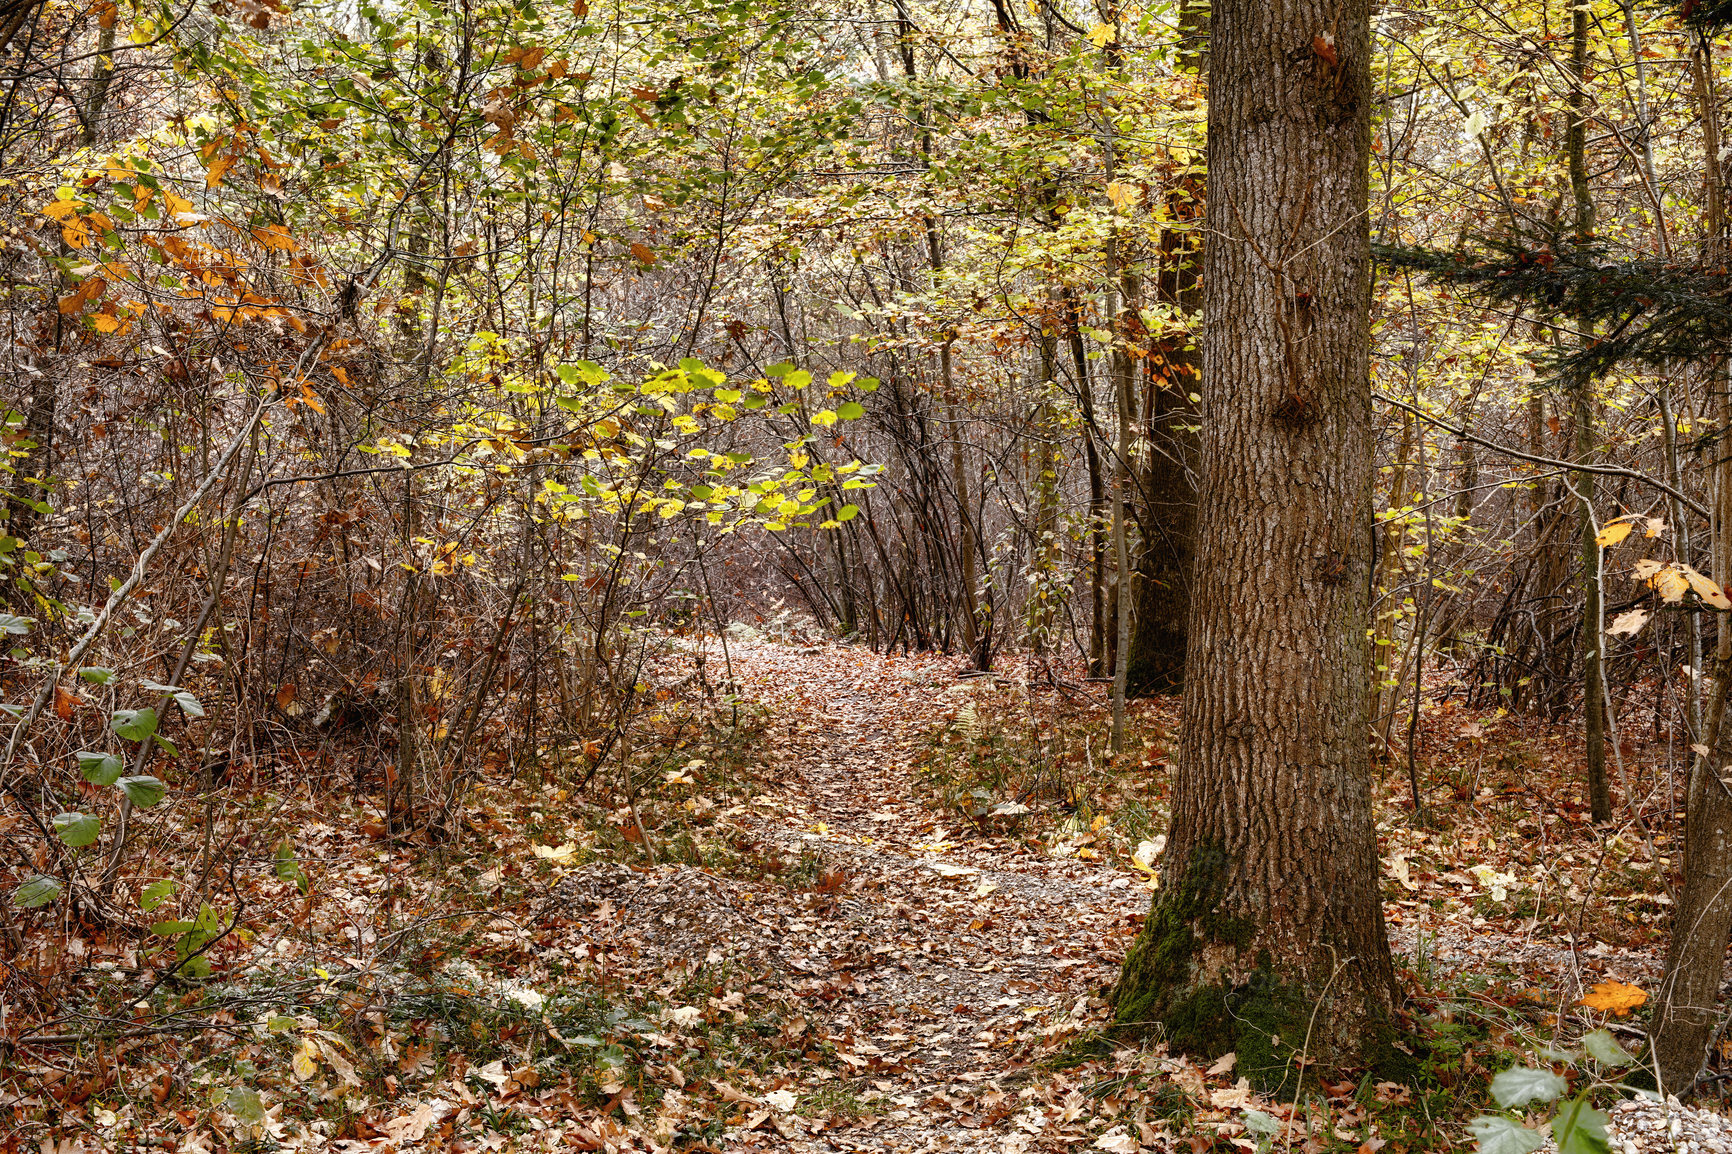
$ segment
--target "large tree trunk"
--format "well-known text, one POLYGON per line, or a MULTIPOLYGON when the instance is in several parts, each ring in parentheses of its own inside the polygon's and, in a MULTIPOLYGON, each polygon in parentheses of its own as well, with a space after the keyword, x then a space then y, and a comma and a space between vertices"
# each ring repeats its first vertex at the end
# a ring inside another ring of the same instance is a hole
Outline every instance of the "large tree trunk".
POLYGON ((1174 1048, 1208 1056, 1236 1050, 1239 1070, 1261 1086, 1292 1095, 1305 1067, 1390 1064, 1396 984, 1378 894, 1378 864, 1370 800, 1366 654, 1373 458, 1368 366, 1370 275, 1366 210, 1370 105, 1368 0, 1215 1, 1210 49, 1208 235, 1204 268, 1203 405, 1197 546, 1181 743, 1163 888, 1127 960, 1115 997, 1122 1028, 1162 1028, 1174 1048))

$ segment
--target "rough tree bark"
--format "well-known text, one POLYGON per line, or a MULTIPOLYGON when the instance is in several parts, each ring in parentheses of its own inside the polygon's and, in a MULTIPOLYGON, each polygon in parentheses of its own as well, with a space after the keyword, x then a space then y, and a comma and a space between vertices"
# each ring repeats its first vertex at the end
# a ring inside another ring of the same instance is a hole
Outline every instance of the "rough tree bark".
POLYGON ((1400 1066, 1391 1012, 1397 991, 1377 886, 1378 866, 1370 798, 1366 648, 1373 489, 1372 422, 1368 368, 1370 274, 1366 212, 1370 131, 1369 0, 1214 1, 1210 52, 1208 243, 1204 259, 1203 407, 1195 585, 1191 605, 1182 737, 1162 889, 1114 990, 1121 1029, 1163 1031, 1175 1049, 1208 1056, 1236 1050, 1239 1071, 1267 1089, 1293 1094, 1306 1067, 1400 1066))
MULTIPOLYGON (((1663 1091, 1689 1097, 1716 1033, 1726 950, 1732 934, 1732 792, 1720 775, 1732 759, 1732 736, 1727 727, 1728 690, 1732 687, 1732 621, 1719 614, 1713 688, 1706 714, 1703 743, 1712 753, 1695 758, 1687 788, 1683 882, 1674 911, 1666 969, 1653 1013, 1653 1053, 1663 1091)), ((1727 249, 1719 120, 1706 38, 1694 45, 1692 68, 1709 167, 1704 222, 1703 263, 1723 260, 1727 249)), ((1721 455, 1711 544, 1712 576, 1724 584, 1732 568, 1732 464, 1721 455)), ((1709 363, 1711 391, 1717 395, 1720 421, 1732 420, 1732 397, 1727 396, 1727 360, 1723 352, 1709 363)))

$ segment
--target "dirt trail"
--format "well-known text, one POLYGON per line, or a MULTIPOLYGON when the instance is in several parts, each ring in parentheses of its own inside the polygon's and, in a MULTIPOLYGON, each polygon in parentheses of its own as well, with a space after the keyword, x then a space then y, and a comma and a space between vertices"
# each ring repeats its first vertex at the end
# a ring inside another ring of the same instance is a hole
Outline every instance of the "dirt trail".
POLYGON ((772 755, 778 783, 753 825, 760 835, 794 854, 816 853, 836 891, 835 911, 855 949, 813 952, 799 939, 782 941, 776 960, 790 968, 850 975, 850 997, 829 1029, 854 1025, 852 1053, 868 1086, 879 1094, 878 1122, 866 1130, 784 1137, 790 1148, 805 1150, 910 1150, 1001 1148, 1015 1103, 1008 1050, 1032 1029, 1068 1030, 1071 1018, 1098 1018, 1100 988, 1115 976, 1136 915, 1149 897, 1123 874, 1085 862, 1041 856, 1013 835, 982 837, 921 806, 909 764, 938 721, 977 694, 995 692, 988 682, 958 683, 951 660, 881 657, 851 649, 755 645, 734 653, 744 690, 773 707, 796 734, 772 755), (810 733, 797 733, 802 712, 810 733))
MULTIPOLYGON (((955 658, 884 656, 846 646, 793 646, 751 640, 730 647, 741 691, 771 710, 768 787, 747 809, 728 818, 742 835, 804 869, 816 885, 787 891, 683 866, 592 875, 569 896, 617 910, 622 923, 656 926, 651 951, 667 960, 736 960, 778 974, 780 991, 796 997, 811 1053, 827 1060, 789 1071, 796 1108, 759 1113, 757 1125, 730 1133, 730 1148, 823 1151, 1019 1150, 1042 1139, 1040 1115, 1018 1092, 1045 1073, 1030 1063, 1107 1020, 1100 994, 1113 980, 1151 895, 1133 873, 1093 862, 1049 856, 1009 829, 987 836, 922 804, 912 764, 940 724, 995 688, 988 680, 958 681, 955 658)), ((1462 916, 1465 905, 1436 912, 1423 902, 1389 902, 1393 948, 1437 979, 1452 971, 1502 964, 1534 974, 1568 1007, 1583 979, 1648 979, 1656 961, 1649 953, 1596 947, 1576 953, 1558 937, 1462 916)))
POLYGON ((749 640, 729 647, 741 692, 770 710, 767 787, 748 805, 721 816, 735 843, 778 860, 800 880, 793 887, 685 865, 645 869, 598 863, 564 879, 552 898, 590 916, 628 965, 653 968, 709 961, 767 974, 758 996, 792 1001, 798 1015, 789 1026, 814 1060, 788 1073, 796 1107, 751 1115, 757 1122, 730 1134, 731 1148, 907 1152, 1022 1148, 1020 1076, 1034 1050, 1051 1050, 1104 1020, 1100 990, 1113 980, 1149 895, 1126 873, 1085 861, 1047 857, 1008 827, 989 836, 920 804, 911 764, 937 727, 981 694, 999 692, 988 679, 960 683, 954 658, 884 656, 848 646, 791 646, 749 640))

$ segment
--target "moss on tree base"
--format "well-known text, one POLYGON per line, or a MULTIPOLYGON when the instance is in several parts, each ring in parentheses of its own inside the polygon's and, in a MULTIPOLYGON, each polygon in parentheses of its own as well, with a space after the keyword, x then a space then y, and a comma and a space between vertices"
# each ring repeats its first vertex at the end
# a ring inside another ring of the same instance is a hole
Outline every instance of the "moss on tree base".
POLYGON ((1219 901, 1229 867, 1226 853, 1217 845, 1195 850, 1183 877, 1161 894, 1130 951, 1113 995, 1116 1033, 1129 1036, 1154 1034, 1165 1039, 1173 1051, 1211 1060, 1232 1051, 1237 1054, 1236 1070, 1260 1092, 1288 1098, 1298 1093, 1302 1075, 1300 1053, 1355 1053, 1381 1076, 1406 1082, 1418 1067, 1390 1023, 1375 1020, 1350 1040, 1335 1036, 1349 1020, 1364 1016, 1320 1010, 1318 997, 1280 973, 1267 950, 1258 951, 1253 968, 1246 969, 1246 957, 1256 941, 1256 926, 1248 920, 1220 913, 1219 901))

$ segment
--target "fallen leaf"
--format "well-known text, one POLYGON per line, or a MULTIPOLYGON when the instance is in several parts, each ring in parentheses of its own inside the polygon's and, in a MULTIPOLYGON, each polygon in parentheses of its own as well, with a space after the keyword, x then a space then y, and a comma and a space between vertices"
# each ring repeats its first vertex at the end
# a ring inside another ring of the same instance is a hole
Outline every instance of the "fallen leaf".
POLYGON ((1648 996, 1640 988, 1614 980, 1595 984, 1578 1003, 1592 1009, 1610 1012, 1622 1017, 1646 1002, 1648 996))

